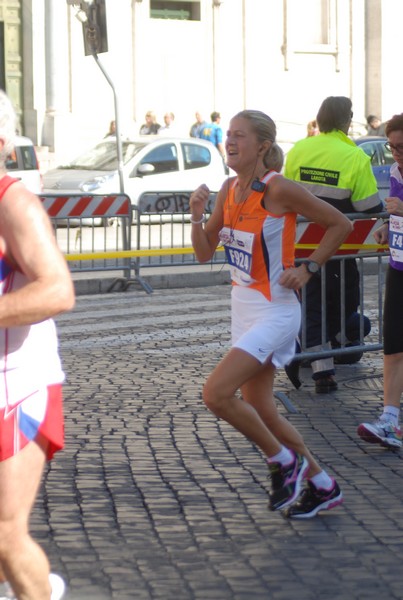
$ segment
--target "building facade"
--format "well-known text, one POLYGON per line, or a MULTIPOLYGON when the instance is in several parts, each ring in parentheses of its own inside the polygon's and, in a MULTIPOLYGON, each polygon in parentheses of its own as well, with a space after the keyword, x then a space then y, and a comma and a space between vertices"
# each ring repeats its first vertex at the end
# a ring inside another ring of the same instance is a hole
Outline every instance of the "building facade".
POLYGON ((292 142, 306 135, 306 125, 315 115, 322 100, 329 95, 344 95, 352 97, 355 121, 364 124, 366 114, 377 114, 384 120, 403 109, 400 101, 402 84, 393 74, 394 55, 399 26, 403 16, 403 3, 399 0, 241 0, 106 0, 108 51, 95 58, 84 54, 82 23, 75 17, 79 6, 72 6, 65 0, 0 0, 0 85, 11 97, 20 116, 20 131, 33 139, 46 159, 47 151, 56 163, 69 159, 104 136, 117 111, 121 133, 129 135, 138 133, 146 112, 153 109, 161 123, 165 112, 174 112, 177 130, 187 136, 197 110, 207 119, 213 110, 220 110, 224 129, 233 114, 244 108, 260 109, 271 115, 278 125, 278 139, 284 142, 292 142))

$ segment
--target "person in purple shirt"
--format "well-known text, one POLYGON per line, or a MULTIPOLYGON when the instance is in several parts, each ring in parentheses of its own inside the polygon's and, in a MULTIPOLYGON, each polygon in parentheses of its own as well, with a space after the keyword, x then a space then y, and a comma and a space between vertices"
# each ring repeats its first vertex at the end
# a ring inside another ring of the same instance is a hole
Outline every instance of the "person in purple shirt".
POLYGON ((384 306, 384 359, 383 363, 384 385, 384 405, 382 415, 374 423, 361 423, 357 431, 359 436, 366 442, 377 443, 389 448, 396 449, 402 447, 402 431, 400 427, 400 411, 401 395, 403 391, 403 319, 402 315, 403 297, 403 113, 393 116, 386 124, 385 131, 388 141, 385 145, 387 149, 391 151, 396 162, 391 166, 390 195, 385 201, 385 207, 390 216, 388 220, 374 233, 375 240, 381 244, 389 243, 390 257, 386 279, 386 284, 384 306))

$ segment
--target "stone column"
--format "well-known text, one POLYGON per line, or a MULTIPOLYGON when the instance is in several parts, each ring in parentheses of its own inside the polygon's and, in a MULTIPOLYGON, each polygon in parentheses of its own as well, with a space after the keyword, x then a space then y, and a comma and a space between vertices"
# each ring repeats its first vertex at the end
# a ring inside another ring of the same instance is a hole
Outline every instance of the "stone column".
POLYGON ((45 0, 45 50, 46 94, 46 106, 42 137, 42 145, 48 146, 51 152, 62 153, 66 135, 69 135, 70 113, 70 84, 68 42, 69 27, 68 20, 69 8, 66 3, 61 0, 45 0))

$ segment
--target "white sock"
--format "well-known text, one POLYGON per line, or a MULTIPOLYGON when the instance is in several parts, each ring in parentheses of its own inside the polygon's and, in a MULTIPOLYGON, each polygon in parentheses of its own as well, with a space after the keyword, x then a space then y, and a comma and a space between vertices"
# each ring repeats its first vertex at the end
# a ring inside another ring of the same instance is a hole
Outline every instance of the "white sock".
POLYGON ((0 598, 15 598, 15 596, 10 585, 7 581, 0 583, 0 594, 1 594, 0 598))
MULTIPOLYGON (((51 586, 51 600, 61 600, 63 596, 66 589, 66 586, 63 580, 59 575, 50 572, 49 577, 49 582, 51 586)), ((2 595, 0 598, 15 598, 11 586, 6 580, 5 582, 0 582, 0 592, 2 595)))
POLYGON ((399 425, 399 421, 400 409, 396 407, 390 405, 386 405, 383 410, 382 419, 390 422, 394 425, 397 426, 399 425))
POLYGON ((323 470, 311 478, 310 479, 310 480, 314 485, 317 488, 321 489, 330 490, 333 486, 333 479, 323 470))
POLYGON ((270 457, 267 459, 269 463, 279 463, 284 466, 289 464, 293 461, 294 457, 293 453, 287 448, 283 445, 282 448, 280 452, 274 456, 270 457))

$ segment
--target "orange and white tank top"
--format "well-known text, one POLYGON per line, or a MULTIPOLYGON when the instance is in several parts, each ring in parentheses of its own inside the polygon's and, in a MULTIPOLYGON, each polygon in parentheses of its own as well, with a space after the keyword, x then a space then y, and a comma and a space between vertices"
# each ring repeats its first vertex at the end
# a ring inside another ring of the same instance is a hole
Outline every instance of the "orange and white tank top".
MULTIPOLYGON (((49 385, 63 382, 64 376, 58 351, 58 342, 55 324, 51 318, 32 325, 5 328, 0 326, 0 408, 11 408, 41 389, 49 385)), ((27 279, 25 275, 11 265, 6 256, 0 252, 0 296, 13 292, 27 284, 27 279)), ((18 180, 5 176, 0 181, 0 203, 7 188, 18 180)), ((2 232, 0 223, 0 237, 2 232)))
POLYGON ((261 181, 261 191, 252 191, 245 201, 239 204, 235 204, 235 193, 236 179, 230 189, 224 203, 224 225, 220 233, 220 240, 224 246, 233 284, 259 290, 270 302, 295 303, 299 301, 294 290, 287 289, 279 284, 279 279, 284 269, 294 266, 296 223, 296 213, 286 213, 280 216, 271 213, 265 209, 262 203, 267 183, 274 177, 282 175, 272 170, 261 181))

